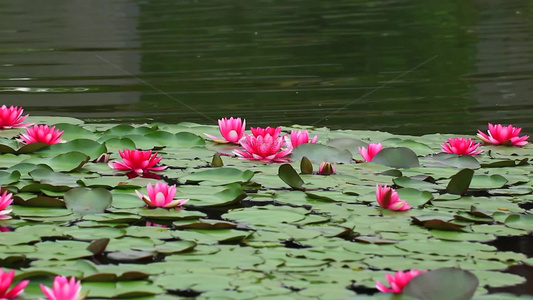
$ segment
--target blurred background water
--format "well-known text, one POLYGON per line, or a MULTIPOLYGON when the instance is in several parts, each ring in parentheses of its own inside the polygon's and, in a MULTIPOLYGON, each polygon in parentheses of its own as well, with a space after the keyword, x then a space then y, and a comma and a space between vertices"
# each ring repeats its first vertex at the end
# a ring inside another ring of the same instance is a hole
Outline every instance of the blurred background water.
POLYGON ((488 121, 524 127, 525 134, 533 132, 533 0, 490 1, 476 0, 410 0, 365 1, 361 0, 106 0, 1 0, 0 7, 0 103, 23 106, 29 114, 71 116, 95 122, 143 122, 160 121, 174 123, 184 121, 215 124, 217 118, 228 116, 244 116, 252 126, 303 124, 336 128, 377 130, 408 134, 420 134, 436 132, 474 134, 478 128, 486 130, 488 121))

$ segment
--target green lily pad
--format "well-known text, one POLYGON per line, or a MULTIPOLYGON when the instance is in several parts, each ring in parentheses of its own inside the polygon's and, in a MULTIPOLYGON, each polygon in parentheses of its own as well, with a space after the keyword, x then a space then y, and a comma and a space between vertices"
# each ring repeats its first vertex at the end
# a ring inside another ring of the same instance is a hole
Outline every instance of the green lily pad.
POLYGON ((372 162, 390 167, 397 168, 413 168, 419 166, 419 161, 417 156, 415 152, 408 148, 404 147, 396 147, 392 148, 385 148, 380 151, 373 157, 372 162))
POLYGON ((74 213, 78 213, 83 215, 92 214, 102 213, 111 205, 112 201, 112 196, 110 192, 105 189, 99 188, 92 189, 82 188, 74 188, 65 193, 64 199, 67 208, 71 209, 74 213))

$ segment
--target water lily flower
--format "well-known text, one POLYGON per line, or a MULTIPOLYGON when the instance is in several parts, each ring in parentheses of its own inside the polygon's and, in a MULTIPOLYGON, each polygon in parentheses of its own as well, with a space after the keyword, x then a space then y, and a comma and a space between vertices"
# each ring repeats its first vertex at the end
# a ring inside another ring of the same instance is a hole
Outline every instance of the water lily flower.
POLYGON ((460 155, 475 155, 479 154, 483 152, 483 150, 475 150, 482 144, 476 143, 470 138, 466 139, 467 138, 450 138, 441 145, 442 150, 447 153, 452 153, 460 155))
POLYGON ((12 270, 8 272, 4 272, 1 268, 0 271, 0 299, 14 299, 22 293, 23 293, 24 289, 28 284, 30 280, 24 280, 20 282, 13 287, 9 291, 9 288, 13 281, 15 272, 12 270))
POLYGON ((330 175, 335 173, 336 171, 336 163, 332 164, 329 162, 323 162, 319 165, 319 169, 317 173, 317 174, 322 175, 330 175))
POLYGON ((55 276, 52 289, 42 284, 40 284, 41 291, 46 295, 48 300, 74 300, 83 299, 80 297, 81 289, 81 281, 76 281, 76 277, 72 276, 69 281, 65 276, 55 276))
POLYGON ((377 201, 381 207, 391 210, 396 211, 402 211, 410 209, 412 207, 405 201, 400 199, 398 194, 395 190, 390 187, 386 185, 376 185, 376 197, 377 201))
POLYGON ((4 226, 0 226, 0 232, 8 232, 13 231, 8 227, 4 226))
POLYGON ((291 131, 290 135, 287 135, 283 138, 285 138, 286 144, 289 149, 292 149, 303 143, 316 143, 319 136, 315 135, 311 140, 309 137, 309 133, 307 130, 297 131, 291 130, 291 131))
POLYGON ((477 137, 483 141, 487 144, 499 145, 500 144, 506 145, 523 146, 529 142, 525 141, 530 137, 526 135, 521 137, 518 136, 522 128, 518 127, 513 127, 512 125, 504 126, 500 124, 494 125, 490 123, 488 125, 488 135, 479 130, 478 131, 477 137))
POLYGON ((152 222, 146 221, 146 222, 145 226, 147 227, 151 227, 166 228, 169 226, 161 224, 160 224, 152 222))
POLYGON ((189 201, 189 199, 180 199, 174 200, 176 192, 176 185, 169 186, 165 183, 158 182, 153 186, 149 183, 147 186, 147 191, 148 195, 144 195, 137 191, 136 192, 137 196, 143 200, 147 205, 149 207, 156 207, 171 208, 175 207, 180 206, 189 201))
POLYGON ((383 148, 381 143, 371 143, 366 147, 358 147, 359 152, 365 161, 370 162, 377 153, 383 149, 381 148, 383 148))
POLYGON ((12 197, 13 195, 14 194, 10 193, 6 190, 0 197, 0 220, 4 220, 11 219, 11 216, 7 215, 13 210, 11 209, 6 209, 13 201, 12 197))
POLYGON ((386 274, 386 278, 391 288, 385 286, 380 282, 376 280, 376 287, 379 291, 387 293, 401 293, 403 289, 411 279, 417 276, 422 273, 422 271, 415 269, 405 272, 401 271, 397 271, 394 275, 386 274))
POLYGON ((63 142, 60 138, 63 132, 55 128, 55 126, 50 127, 47 125, 35 125, 26 129, 26 133, 20 134, 20 141, 25 144, 36 143, 36 142, 49 144, 51 145, 63 142))
POLYGON ((118 151, 123 161, 122 162, 118 161, 109 162, 108 165, 113 169, 124 171, 128 171, 130 170, 137 174, 148 173, 151 171, 159 171, 163 170, 167 168, 167 166, 154 166, 162 160, 162 157, 157 157, 158 152, 152 153, 151 149, 147 151, 137 150, 132 150, 126 149, 121 151, 118 151))
POLYGON ((260 136, 264 136, 267 134, 275 138, 281 133, 281 127, 277 127, 275 128, 269 127, 265 128, 257 127, 255 128, 251 127, 252 135, 256 137, 260 136))
POLYGON ((239 142, 245 151, 238 149, 233 150, 233 153, 242 158, 252 160, 256 160, 274 162, 282 162, 288 160, 284 157, 291 153, 292 149, 288 148, 281 148, 285 144, 283 137, 279 136, 279 132, 273 136, 268 133, 264 135, 252 136, 254 135, 247 135, 239 142))
POLYGON ((205 133, 203 133, 217 143, 233 143, 237 144, 242 137, 245 131, 246 121, 245 119, 241 120, 241 118, 236 118, 230 117, 229 119, 225 118, 218 120, 219 128, 222 138, 218 137, 205 133))
POLYGON ((5 105, 0 106, 0 129, 18 128, 30 126, 34 123, 22 123, 29 115, 22 116, 23 108, 15 106, 8 107, 5 105))
POLYGON ((102 153, 102 154, 92 162, 97 163, 108 163, 109 161, 110 155, 107 153, 102 153))

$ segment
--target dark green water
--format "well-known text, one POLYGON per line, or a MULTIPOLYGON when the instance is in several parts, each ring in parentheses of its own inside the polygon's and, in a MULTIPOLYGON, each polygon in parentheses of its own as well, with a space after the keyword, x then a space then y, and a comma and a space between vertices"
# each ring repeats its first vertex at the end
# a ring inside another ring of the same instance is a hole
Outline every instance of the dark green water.
POLYGON ((485 1, 479 0, 413 1, 307 0, 264 1, 236 0, 91 0, 2 0, 0 4, 0 103, 23 105, 30 114, 72 116, 92 121, 133 122, 163 121, 168 122, 189 121, 214 124, 217 118, 228 116, 244 116, 252 126, 301 124, 341 128, 383 130, 395 133, 420 134, 435 132, 474 134, 477 128, 485 129, 487 121, 522 126, 527 134, 533 132, 533 0, 485 1))

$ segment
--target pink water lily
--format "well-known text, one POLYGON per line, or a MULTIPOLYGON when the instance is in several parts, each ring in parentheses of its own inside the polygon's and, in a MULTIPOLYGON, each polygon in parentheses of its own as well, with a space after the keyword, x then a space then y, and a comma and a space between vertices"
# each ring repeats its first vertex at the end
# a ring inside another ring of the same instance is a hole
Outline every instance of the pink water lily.
POLYGON ((69 281, 65 276, 55 276, 52 289, 40 283, 40 288, 49 300, 74 300, 83 299, 80 295, 81 291, 81 281, 76 281, 76 277, 72 276, 69 281))
POLYGON ((245 131, 246 124, 246 120, 240 118, 236 118, 230 117, 229 119, 225 118, 218 120, 219 128, 222 138, 218 137, 205 133, 203 133, 217 143, 233 143, 237 144, 242 137, 245 131))
POLYGON ((18 296, 23 293, 24 289, 28 284, 30 280, 24 280, 20 282, 14 286, 10 289, 9 289, 13 281, 15 272, 12 270, 8 272, 4 272, 1 268, 0 271, 0 299, 14 299, 18 296))
POLYGON ((109 162, 108 165, 112 168, 117 170, 126 171, 132 171, 138 174, 147 173, 154 171, 159 171, 163 170, 167 168, 167 166, 156 166, 162 159, 162 157, 157 157, 158 152, 152 153, 151 149, 147 151, 137 150, 132 150, 127 149, 120 151, 118 151, 123 161, 117 161, 109 162))
POLYGON ((254 128, 252 127, 250 128, 253 136, 255 137, 269 135, 275 138, 277 138, 281 132, 281 127, 277 127, 273 128, 271 127, 264 128, 258 127, 254 128))
POLYGON ((380 291, 386 293, 401 293, 403 289, 408 283, 411 279, 417 276, 422 273, 422 271, 415 269, 409 271, 403 272, 405 271, 397 271, 394 275, 386 274, 385 276, 391 288, 387 287, 380 282, 376 280, 376 288, 380 291))
POLYGON ((23 112, 23 107, 12 106, 8 107, 5 105, 0 106, 0 129, 4 129, 17 128, 26 127, 34 124, 32 123, 22 123, 29 115, 22 116, 23 112))
POLYGON ((285 157, 291 153, 291 149, 281 147, 285 144, 283 137, 279 136, 279 132, 272 136, 268 132, 263 135, 254 136, 252 135, 247 135, 239 142, 245 151, 236 148, 233 152, 238 156, 245 159, 273 162, 282 162, 287 160, 285 157))
POLYGON ((14 195, 6 190, 0 197, 0 220, 4 220, 11 219, 11 215, 10 217, 9 214, 12 210, 13 209, 6 209, 13 201, 12 196, 14 195))
POLYGON ((49 144, 51 145, 63 142, 60 138, 63 132, 55 128, 55 126, 50 127, 47 125, 35 125, 32 127, 26 128, 26 132, 19 135, 19 137, 21 142, 25 144, 36 143, 36 142, 49 144))
POLYGON ((136 190, 136 195, 140 198, 146 203, 148 207, 156 207, 171 208, 183 205, 190 200, 188 199, 178 199, 174 200, 176 192, 176 185, 169 186, 168 184, 159 182, 153 186, 149 183, 147 186, 147 191, 148 195, 144 195, 136 190))
POLYGON ((482 144, 476 143, 471 138, 465 139, 467 138, 450 138, 441 145, 441 149, 447 153, 452 153, 460 155, 475 155, 479 154, 483 152, 483 150, 476 150, 482 144))
POLYGON ((500 124, 494 125, 490 123, 488 125, 488 135, 479 130, 478 131, 477 137, 487 144, 499 145, 500 144, 504 145, 523 146, 529 142, 525 141, 530 137, 526 135, 520 137, 518 136, 522 129, 523 128, 517 127, 513 127, 512 125, 504 126, 500 124))
POLYGON ((309 133, 307 130, 297 131, 291 130, 291 131, 290 135, 286 135, 285 138, 284 136, 286 144, 289 149, 292 149, 303 143, 316 143, 318 138, 316 134, 311 140, 309 137, 309 133))
POLYGON ((411 207, 406 201, 399 199, 399 195, 395 190, 390 187, 386 185, 376 185, 376 197, 377 201, 381 207, 391 210, 396 211, 404 211, 410 209, 411 207))
POLYGON ((336 165, 335 163, 333 164, 329 162, 323 162, 319 165, 319 169, 317 173, 317 174, 322 175, 331 175, 335 173, 336 171, 336 165))
POLYGON ((370 162, 377 153, 383 149, 381 148, 383 148, 381 143, 371 143, 366 147, 358 147, 359 152, 362 157, 365 161, 370 162))

